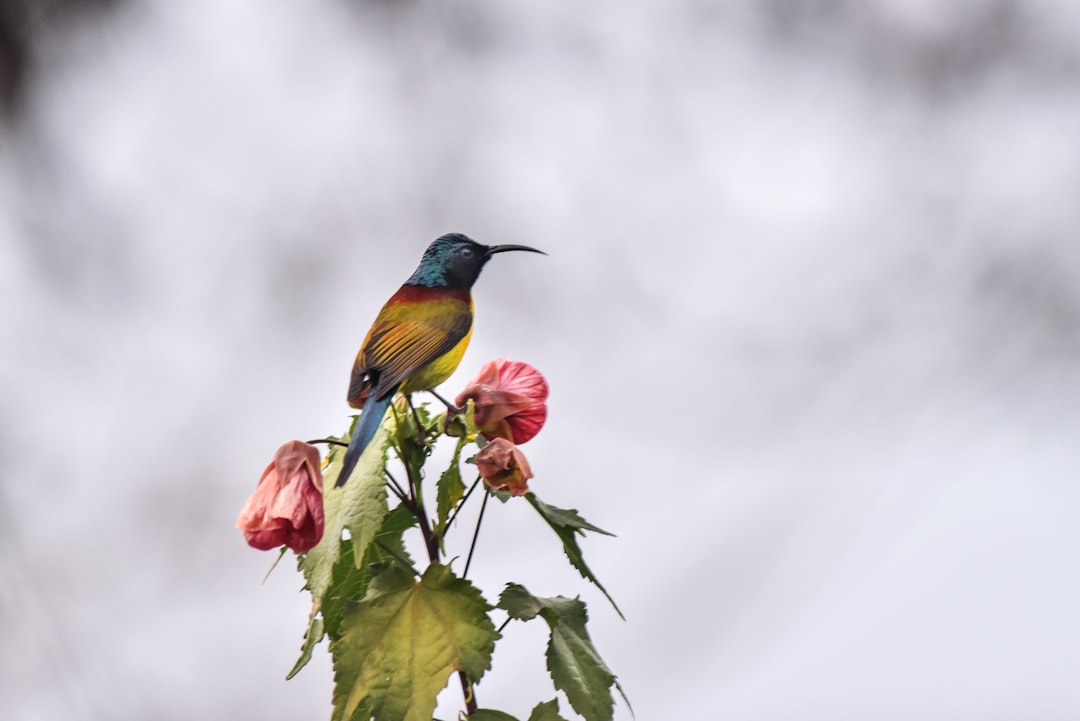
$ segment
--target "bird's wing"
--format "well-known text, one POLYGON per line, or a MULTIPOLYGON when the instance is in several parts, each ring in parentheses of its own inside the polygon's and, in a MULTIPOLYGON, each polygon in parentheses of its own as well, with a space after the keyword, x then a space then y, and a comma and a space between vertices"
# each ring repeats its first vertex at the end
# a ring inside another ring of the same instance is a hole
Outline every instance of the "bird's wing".
POLYGON ((465 337, 471 327, 472 315, 465 303, 440 303, 434 309, 415 305, 403 318, 394 313, 382 313, 370 331, 354 367, 348 399, 353 406, 361 405, 368 394, 373 394, 377 399, 390 392, 414 373, 452 349, 465 337))

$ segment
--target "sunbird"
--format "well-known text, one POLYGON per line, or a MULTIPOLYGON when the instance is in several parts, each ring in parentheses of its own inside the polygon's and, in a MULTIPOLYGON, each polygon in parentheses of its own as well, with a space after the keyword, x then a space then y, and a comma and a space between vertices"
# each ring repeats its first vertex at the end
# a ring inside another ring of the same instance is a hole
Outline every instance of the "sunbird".
POLYGON ((347 399, 350 406, 362 410, 351 439, 335 486, 344 485, 382 421, 395 394, 431 390, 446 380, 457 368, 471 337, 474 306, 470 291, 484 266, 494 254, 510 251, 544 252, 524 245, 485 246, 459 233, 448 233, 434 240, 426 250, 416 270, 382 308, 362 344, 353 366, 347 399))

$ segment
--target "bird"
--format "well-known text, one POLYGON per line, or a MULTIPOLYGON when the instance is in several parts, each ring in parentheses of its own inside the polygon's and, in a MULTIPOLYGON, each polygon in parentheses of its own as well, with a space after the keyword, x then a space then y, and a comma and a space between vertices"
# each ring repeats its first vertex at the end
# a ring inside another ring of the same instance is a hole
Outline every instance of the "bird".
POLYGON ((361 345, 352 370, 347 399, 350 406, 362 410, 351 438, 335 487, 343 486, 377 431, 394 396, 399 391, 407 395, 417 391, 432 390, 447 379, 457 369, 471 337, 474 306, 470 291, 485 265, 495 254, 512 251, 526 251, 547 255, 543 251, 524 245, 483 245, 460 233, 448 233, 437 238, 427 247, 416 270, 383 306, 361 345))

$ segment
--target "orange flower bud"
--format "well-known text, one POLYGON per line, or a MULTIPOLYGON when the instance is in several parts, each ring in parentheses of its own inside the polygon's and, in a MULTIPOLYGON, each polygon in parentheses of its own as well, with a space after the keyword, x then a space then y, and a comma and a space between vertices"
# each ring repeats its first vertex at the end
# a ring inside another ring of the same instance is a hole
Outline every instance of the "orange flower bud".
POLYGON ((323 487, 319 452, 314 446, 300 441, 290 441, 281 446, 264 472, 255 490, 240 513, 236 526, 243 531, 248 544, 260 550, 267 550, 284 545, 298 552, 308 551, 320 541, 324 530, 323 487))
POLYGON ((496 438, 477 453, 475 460, 478 470, 486 485, 495 490, 506 491, 515 496, 524 495, 528 490, 527 481, 533 476, 525 455, 511 442, 502 438, 496 438))
POLYGON ((533 438, 543 426, 547 413, 546 401, 549 394, 548 384, 540 372, 528 363, 503 359, 487 362, 481 369, 478 375, 454 401, 459 406, 463 406, 467 400, 473 400, 475 411, 474 419, 477 427, 487 439, 503 438, 517 444, 522 444, 533 438))

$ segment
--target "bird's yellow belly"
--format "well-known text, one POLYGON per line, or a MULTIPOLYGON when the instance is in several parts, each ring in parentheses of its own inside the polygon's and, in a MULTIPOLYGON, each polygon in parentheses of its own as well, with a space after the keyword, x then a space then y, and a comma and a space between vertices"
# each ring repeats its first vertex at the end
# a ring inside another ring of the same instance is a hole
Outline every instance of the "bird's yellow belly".
POLYGON ((454 347, 416 372, 403 382, 400 391, 407 394, 423 390, 433 389, 448 379, 457 368, 471 339, 472 327, 454 347))

